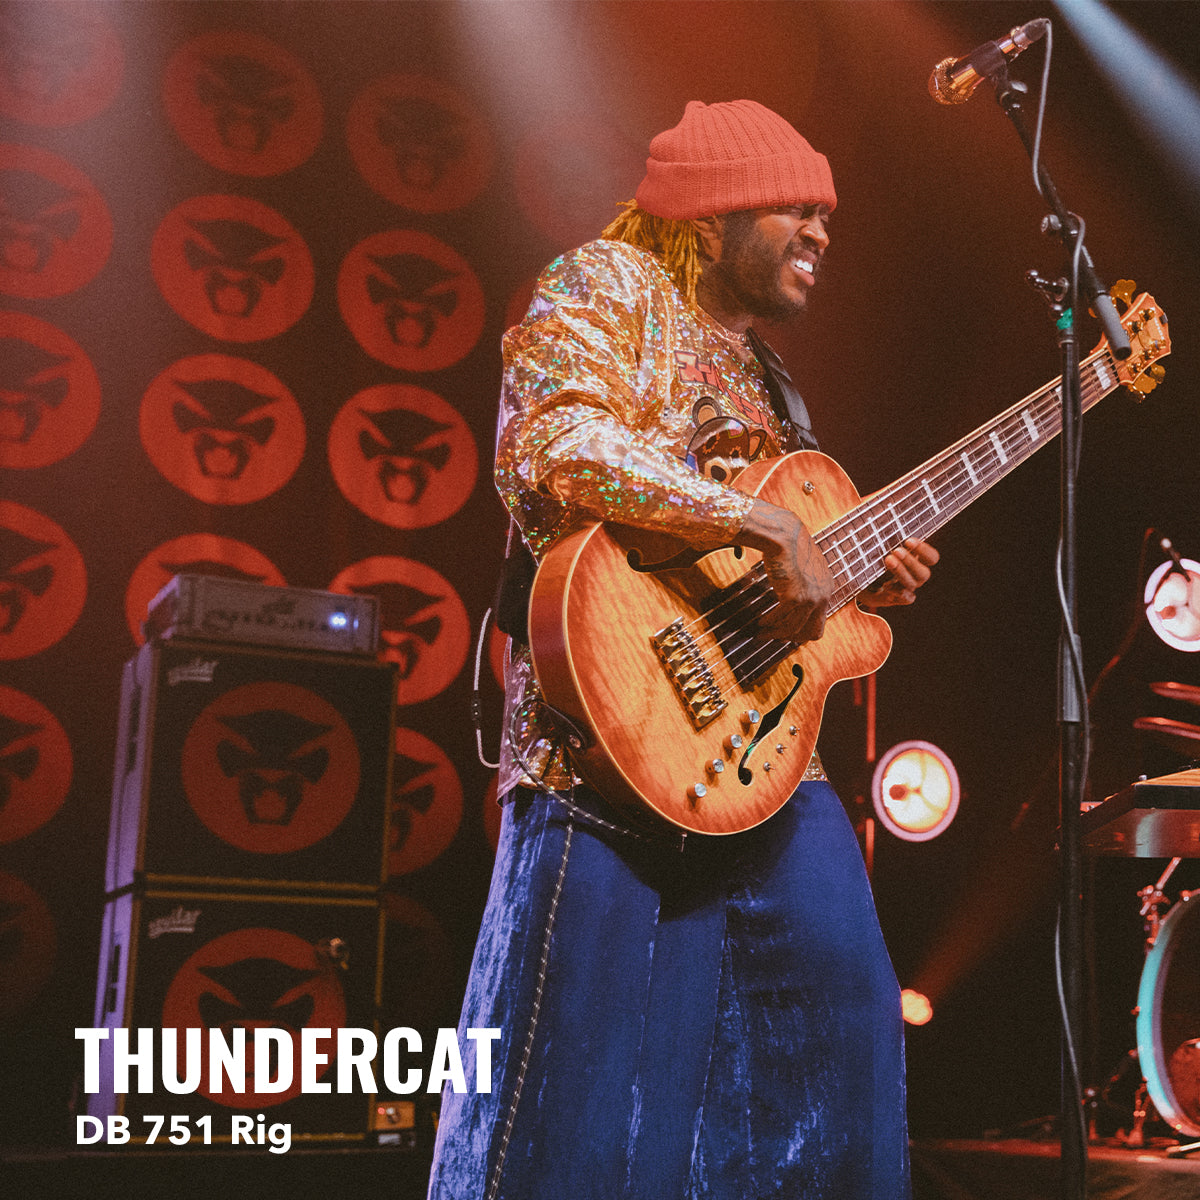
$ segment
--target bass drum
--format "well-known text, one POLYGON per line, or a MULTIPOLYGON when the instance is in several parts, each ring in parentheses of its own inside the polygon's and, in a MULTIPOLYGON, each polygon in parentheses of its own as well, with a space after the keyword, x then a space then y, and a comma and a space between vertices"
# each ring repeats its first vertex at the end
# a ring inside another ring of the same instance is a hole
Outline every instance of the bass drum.
POLYGON ((1200 891, 1184 893, 1162 922, 1154 945, 1146 958, 1138 993, 1137 1042, 1140 1064, 1150 1096, 1163 1119, 1176 1130, 1191 1137, 1200 1139, 1200 891))

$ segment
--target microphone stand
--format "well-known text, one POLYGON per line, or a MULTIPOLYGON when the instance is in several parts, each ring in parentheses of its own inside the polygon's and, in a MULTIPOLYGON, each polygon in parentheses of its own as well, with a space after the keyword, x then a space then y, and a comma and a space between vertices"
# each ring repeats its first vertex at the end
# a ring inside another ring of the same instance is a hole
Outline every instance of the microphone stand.
MULTIPOLYGON (((1087 1133, 1082 1106, 1082 1083, 1079 1075, 1083 963, 1082 851, 1080 821, 1085 769, 1087 733, 1081 650, 1077 633, 1076 528, 1077 445, 1082 414, 1079 346, 1075 319, 1081 292, 1100 320, 1116 358, 1129 357, 1130 346, 1111 299, 1100 283, 1085 246, 1077 245, 1080 224, 1062 203, 1052 181, 1039 160, 1036 167, 1042 195, 1052 211, 1043 221, 1043 231, 1058 235, 1068 252, 1067 278, 1049 284, 1031 271, 1030 280, 1046 293, 1055 320, 1061 363, 1061 482, 1060 565, 1062 620, 1059 648, 1060 809, 1060 909, 1056 948, 1063 1026, 1061 1069, 1061 1183, 1063 1200, 1083 1200, 1086 1193, 1087 1133)), ((1027 88, 1009 79, 1005 57, 1000 52, 979 71, 991 81, 999 105, 1010 120, 1032 158, 1034 146, 1021 103, 1027 88)))

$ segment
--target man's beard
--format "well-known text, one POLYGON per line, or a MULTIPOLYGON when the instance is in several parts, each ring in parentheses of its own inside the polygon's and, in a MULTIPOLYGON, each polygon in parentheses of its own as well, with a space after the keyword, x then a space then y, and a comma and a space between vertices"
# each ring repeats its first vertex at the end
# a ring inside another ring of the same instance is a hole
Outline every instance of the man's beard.
POLYGON ((805 310, 806 296, 790 297, 783 289, 780 276, 781 268, 789 259, 778 254, 759 233, 753 212, 736 212, 726 215, 720 260, 709 264, 704 272, 705 282, 722 297, 727 306, 755 318, 776 322, 785 321, 805 310))

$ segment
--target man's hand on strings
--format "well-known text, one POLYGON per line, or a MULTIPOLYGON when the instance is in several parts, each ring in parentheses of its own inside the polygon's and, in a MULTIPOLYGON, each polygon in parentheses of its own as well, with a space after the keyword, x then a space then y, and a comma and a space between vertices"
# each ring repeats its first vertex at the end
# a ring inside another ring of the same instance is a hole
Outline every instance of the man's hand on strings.
POLYGON ((884 558, 887 574, 873 586, 859 595, 858 600, 862 607, 870 609, 881 607, 912 604, 915 599, 916 590, 929 580, 932 568, 939 560, 939 554, 930 544, 915 538, 907 538, 903 544, 884 558))
POLYGON ((828 564, 800 520, 794 513, 757 499, 738 539, 741 544, 760 550, 768 579, 778 602, 759 622, 761 628, 771 636, 798 644, 822 637, 835 585, 828 564))

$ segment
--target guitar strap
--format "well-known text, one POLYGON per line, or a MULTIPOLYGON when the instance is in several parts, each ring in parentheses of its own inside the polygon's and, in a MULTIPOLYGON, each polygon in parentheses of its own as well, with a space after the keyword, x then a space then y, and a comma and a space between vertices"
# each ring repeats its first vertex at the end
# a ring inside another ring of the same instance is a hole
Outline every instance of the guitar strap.
POLYGON ((780 357, 753 329, 747 331, 747 341, 763 368, 765 383, 774 411, 786 428, 790 429, 795 444, 788 449, 818 449, 818 444, 811 427, 811 422, 805 403, 780 357))
POLYGON ((508 541, 494 604, 495 626, 517 643, 528 644, 528 604, 536 568, 536 563, 515 521, 510 518, 508 541))

